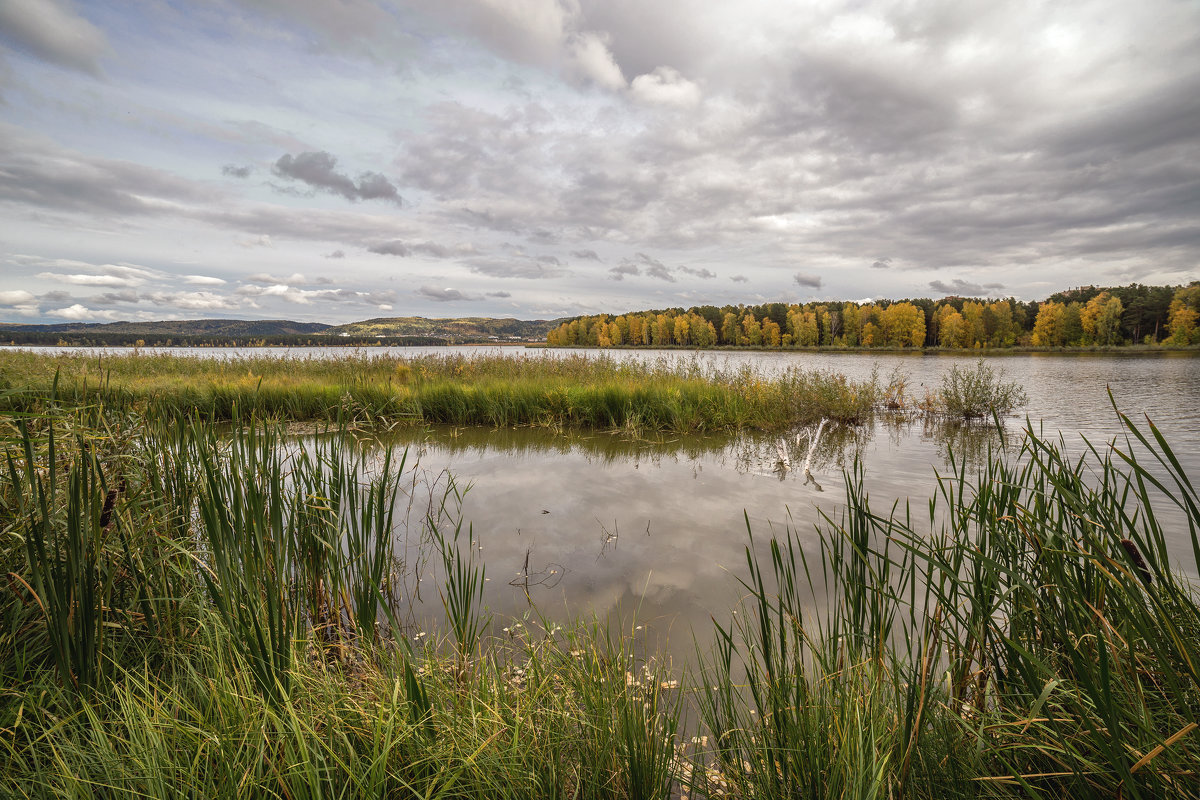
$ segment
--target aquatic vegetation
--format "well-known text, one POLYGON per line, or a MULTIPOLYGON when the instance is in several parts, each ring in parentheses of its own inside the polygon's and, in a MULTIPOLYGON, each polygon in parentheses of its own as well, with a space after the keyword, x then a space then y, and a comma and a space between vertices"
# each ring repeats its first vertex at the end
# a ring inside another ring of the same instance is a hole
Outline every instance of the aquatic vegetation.
POLYGON ((1005 381, 1002 370, 992 367, 981 358, 972 369, 964 368, 954 365, 943 378, 940 394, 933 405, 949 416, 968 420, 996 416, 1004 416, 1025 405, 1028 401, 1024 391, 1016 382, 1005 381))
POLYGON ((792 369, 770 376, 746 367, 722 369, 691 361, 662 360, 646 363, 575 354, 527 358, 453 354, 410 358, 353 354, 337 359, 238 358, 226 360, 157 355, 45 356, 19 352, 0 352, 0 379, 12 389, 0 396, 0 410, 20 412, 44 408, 53 386, 60 402, 76 405, 100 403, 112 408, 176 417, 193 413, 225 421, 248 415, 296 420, 350 420, 380 425, 444 424, 507 427, 523 425, 679 433, 750 430, 782 431, 822 419, 851 424, 865 421, 878 406, 882 392, 874 379, 857 382, 827 371, 792 369))
MULTIPOLYGON (((0 420, 0 574, 0 794, 22 797, 180 796, 674 797, 1195 797, 1200 760, 1200 594, 1200 497, 1160 432, 1122 417, 1124 440, 1077 456, 1034 432, 976 462, 955 461, 928 502, 928 521, 910 507, 879 509, 867 498, 861 466, 846 472, 846 507, 823 518, 818 545, 805 548, 795 532, 747 541, 741 607, 713 610, 715 645, 681 673, 646 649, 637 629, 545 617, 537 608, 495 632, 484 623, 482 556, 476 556, 470 524, 450 512, 460 491, 431 492, 424 522, 449 625, 428 637, 405 622, 404 564, 393 549, 407 463, 366 454, 345 424, 313 437, 289 440, 278 422, 239 413, 235 426, 125 403, 80 405, 64 385, 0 420), (1171 562, 1170 536, 1190 541, 1194 560, 1171 562)), ((807 465, 831 434, 818 424, 786 457, 807 465)), ((451 362, 474 382, 485 372, 549 367, 451 362)), ((725 375, 767 396, 774 390, 746 375, 725 375)))

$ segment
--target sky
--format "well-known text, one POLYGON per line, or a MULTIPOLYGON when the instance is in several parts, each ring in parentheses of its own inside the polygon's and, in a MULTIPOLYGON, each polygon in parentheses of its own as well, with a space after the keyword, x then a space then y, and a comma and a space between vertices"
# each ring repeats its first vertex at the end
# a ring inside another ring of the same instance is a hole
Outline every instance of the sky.
POLYGON ((1034 300, 1075 285, 1180 284, 1200 278, 1200 0, 738 0, 212 0, 208 2, 0 0, 0 322, 43 322, 230 318, 341 322, 388 316, 553 318, 677 306, 972 295, 1034 300))

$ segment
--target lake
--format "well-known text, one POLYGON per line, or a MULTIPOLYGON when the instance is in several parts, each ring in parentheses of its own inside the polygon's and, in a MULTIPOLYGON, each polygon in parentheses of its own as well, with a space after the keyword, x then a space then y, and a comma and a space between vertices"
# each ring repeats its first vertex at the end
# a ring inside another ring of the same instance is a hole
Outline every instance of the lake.
MULTIPOLYGON (((826 426, 813 450, 814 429, 771 438, 715 436, 633 440, 606 433, 563 434, 541 429, 432 428, 403 431, 387 441, 390 447, 407 450, 414 532, 431 497, 440 498, 450 475, 464 492, 458 512, 488 573, 486 603, 502 622, 535 608, 550 619, 594 615, 642 626, 648 642, 669 638, 671 655, 686 658, 692 647, 692 631, 706 640, 712 613, 721 618, 739 597, 737 575, 744 575, 747 523, 760 541, 790 525, 806 545, 815 545, 822 512, 837 520, 844 495, 843 469, 861 459, 868 491, 878 511, 911 499, 920 519, 952 452, 970 463, 1001 443, 990 427, 947 425, 885 416, 853 429, 826 426), (793 469, 779 468, 781 445, 793 469), (810 456, 810 481, 800 466, 810 456)), ((1009 442, 1017 441, 1026 417, 1050 436, 1062 436, 1070 452, 1083 453, 1083 436, 1100 445, 1121 431, 1107 392, 1133 418, 1152 417, 1192 476, 1200 476, 1200 360, 1188 354, 1165 353, 1157 355, 1025 354, 992 357, 987 362, 1024 387, 1030 402, 1021 415, 1004 421, 1009 442)), ((724 367, 748 364, 768 373, 793 366, 839 372, 855 379, 904 373, 912 396, 936 389, 952 366, 973 366, 974 357, 887 354, 620 350, 593 351, 484 347, 476 348, 379 348, 381 356, 472 351, 535 359, 582 352, 620 359, 694 359, 724 367)), ((194 357, 259 356, 337 358, 338 349, 223 349, 169 350, 194 357)), ((438 616, 437 574, 429 568, 413 615, 417 627, 438 616)), ((1171 553, 1190 560, 1190 541, 1180 525, 1171 553)), ((410 565, 417 563, 415 532, 407 554, 410 565)))

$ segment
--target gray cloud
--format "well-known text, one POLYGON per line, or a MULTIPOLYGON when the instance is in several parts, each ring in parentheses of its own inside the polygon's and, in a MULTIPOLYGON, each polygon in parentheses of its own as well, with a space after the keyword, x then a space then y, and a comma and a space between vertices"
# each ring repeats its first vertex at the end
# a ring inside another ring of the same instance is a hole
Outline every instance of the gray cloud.
POLYGON ((513 297, 510 292, 504 291, 487 292, 486 295, 487 297, 500 298, 500 299, 513 297))
POLYGON ((342 249, 338 249, 324 255, 324 257, 330 259, 345 259, 345 253, 342 249))
POLYGON ((351 201, 378 199, 391 201, 398 205, 402 203, 398 190, 385 176, 374 172, 364 172, 359 175, 357 183, 347 175, 337 171, 337 158, 325 151, 308 151, 297 155, 285 154, 274 163, 273 172, 280 177, 299 181, 315 189, 339 195, 351 201))
POLYGON ((127 216, 158 215, 177 210, 181 203, 217 203, 222 197, 210 189, 161 170, 124 161, 86 155, 60 147, 43 138, 26 134, 11 126, 0 124, 0 201, 61 211, 89 214, 104 218, 127 216))
POLYGON ((227 164, 222 167, 222 174, 228 176, 243 179, 248 178, 252 173, 254 169, 250 166, 242 166, 231 164, 227 164))
POLYGON ((667 282, 674 283, 675 279, 670 270, 664 263, 642 252, 637 252, 634 256, 632 261, 626 260, 626 264, 635 262, 640 263, 643 267, 643 273, 648 276, 667 282))
POLYGON ((892 259, 885 257, 876 260, 871 264, 871 268, 878 269, 888 269, 891 265, 892 259))
POLYGON ((470 255, 476 251, 472 246, 448 246, 433 242, 407 242, 400 240, 392 240, 373 244, 367 247, 368 252, 384 255, 390 255, 402 257, 409 257, 415 255, 423 255, 435 258, 449 258, 470 255))
POLYGON ((94 75, 100 75, 100 58, 108 52, 109 48, 105 35, 90 22, 77 14, 65 0, 42 0, 38 2, 20 2, 16 0, 4 0, 0 5, 0 38, 8 41, 19 49, 54 64, 94 75))
POLYGON ((737 283, 748 283, 750 279, 743 275, 739 274, 737 275, 731 276, 730 281, 737 283))
POLYGON ((663 264, 645 267, 645 274, 650 277, 656 278, 667 282, 674 283, 675 279, 667 268, 663 264))
POLYGON ((703 279, 711 279, 717 277, 717 274, 706 268, 692 268, 685 266, 680 266, 677 271, 703 279))
POLYGON ((934 280, 929 283, 930 290, 946 295, 967 296, 979 296, 992 293, 988 290, 997 290, 1005 288, 1002 284, 996 283, 979 284, 956 278, 948 282, 940 280, 934 280))
POLYGON ((371 245, 367 247, 368 252, 377 254, 404 257, 410 256, 413 252, 410 246, 399 240, 394 240, 371 245))
POLYGON ((514 254, 510 256, 488 257, 476 257, 464 259, 461 263, 474 272, 494 277, 506 278, 547 279, 562 277, 567 274, 566 269, 560 265, 543 261, 539 258, 520 254, 514 254))
POLYGON ((630 263, 623 263, 620 265, 612 267, 608 270, 611 280, 618 281, 623 280, 625 276, 641 276, 641 270, 636 264, 630 263))
POLYGON ((600 257, 594 250, 588 249, 581 249, 569 252, 571 256, 578 259, 599 262, 603 261, 600 257))
POLYGON ((807 288, 819 289, 822 285, 822 277, 806 273, 797 272, 794 276, 794 280, 797 285, 807 288))
POLYGON ((441 302, 476 301, 482 299, 477 296, 471 295, 454 288, 441 288, 425 285, 416 290, 416 294, 426 299, 441 302))

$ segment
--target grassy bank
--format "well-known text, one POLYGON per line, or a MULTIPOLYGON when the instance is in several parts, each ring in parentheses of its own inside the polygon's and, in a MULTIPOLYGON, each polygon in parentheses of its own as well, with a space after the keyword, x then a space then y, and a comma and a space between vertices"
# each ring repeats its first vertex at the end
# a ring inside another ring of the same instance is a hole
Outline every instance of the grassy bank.
POLYGON ((1195 585, 1175 570, 1200 573, 1200 498, 1155 430, 1126 423, 1126 442, 1071 461, 1056 444, 1028 433, 1019 452, 999 453, 978 473, 961 468, 945 476, 925 515, 873 508, 858 470, 847 474, 848 507, 822 525, 820 549, 803 551, 792 532, 747 545, 742 607, 713 610, 716 645, 684 673, 639 650, 635 630, 614 634, 605 624, 531 618, 494 639, 480 600, 486 570, 448 493, 415 517, 415 535, 436 567, 447 620, 444 631, 428 637, 405 625, 411 565, 397 562, 394 509, 405 501, 405 466, 333 436, 288 443, 274 426, 253 420, 226 433, 197 418, 148 415, 122 404, 52 409, 0 419, 5 452, 0 492, 0 795, 19 797, 470 797, 711 798, 1200 797, 1200 605, 1195 585), (1169 537, 1190 541, 1195 557, 1184 566, 1167 559, 1169 537), (1154 511, 1175 506, 1169 527, 1154 511))
POLYGON ((29 412, 43 407, 50 396, 70 406, 101 402, 108 407, 165 417, 196 413, 227 421, 237 413, 300 420, 362 419, 390 423, 441 423, 496 426, 528 425, 682 432, 750 430, 777 431, 822 419, 851 423, 866 419, 886 392, 878 381, 855 382, 828 371, 791 370, 769 377, 745 368, 722 370, 693 363, 660 362, 646 364, 575 355, 552 358, 521 358, 452 354, 406 359, 357 353, 334 359, 243 358, 224 360, 157 355, 51 356, 19 352, 0 352, 0 410, 29 412))

